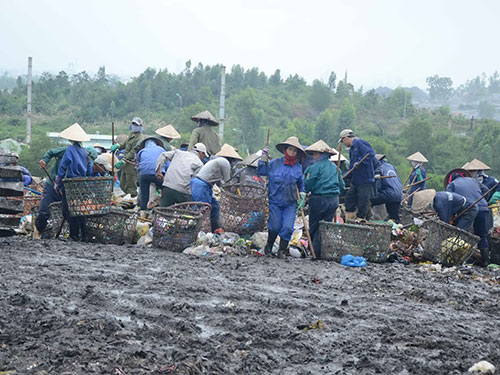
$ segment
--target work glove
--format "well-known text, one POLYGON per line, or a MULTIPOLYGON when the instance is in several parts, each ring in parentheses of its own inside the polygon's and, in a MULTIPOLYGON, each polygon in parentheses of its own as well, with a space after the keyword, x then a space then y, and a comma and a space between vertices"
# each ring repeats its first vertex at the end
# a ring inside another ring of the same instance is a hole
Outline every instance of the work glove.
POLYGON ((119 150, 120 145, 118 144, 113 144, 110 149, 111 152, 113 152, 117 150, 118 148, 119 150))
POLYGON ((116 168, 118 169, 122 168, 121 167, 124 163, 124 161, 123 160, 119 160, 115 165, 116 168))
POLYGON ((266 146, 262 151, 261 161, 262 160, 264 162, 268 162, 269 158, 269 146, 266 146))
POLYGON ((417 177, 417 181, 418 181, 422 180, 422 176, 421 171, 419 166, 415 171, 417 177))
POLYGON ((305 204, 306 194, 305 192, 300 192, 299 195, 299 199, 297 203, 298 203, 297 211, 299 211, 303 208, 305 204))
POLYGON ((381 175, 379 174, 377 174, 373 177, 377 180, 380 179, 381 175))
POLYGON ((60 176, 56 176, 54 187, 54 191, 55 190, 57 194, 61 195, 61 186, 62 178, 60 176))
POLYGON ((40 160, 39 163, 41 169, 42 167, 42 169, 46 167, 46 164, 44 160, 40 160))

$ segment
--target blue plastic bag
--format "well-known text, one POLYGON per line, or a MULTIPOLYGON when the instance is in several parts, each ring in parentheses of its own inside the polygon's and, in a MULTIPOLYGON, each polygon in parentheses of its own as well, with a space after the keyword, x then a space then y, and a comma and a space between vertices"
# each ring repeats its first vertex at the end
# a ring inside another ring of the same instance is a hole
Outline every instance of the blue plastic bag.
POLYGON ((341 265, 352 267, 364 267, 368 264, 365 258, 359 256, 355 257, 352 255, 348 254, 343 256, 341 261, 341 265))

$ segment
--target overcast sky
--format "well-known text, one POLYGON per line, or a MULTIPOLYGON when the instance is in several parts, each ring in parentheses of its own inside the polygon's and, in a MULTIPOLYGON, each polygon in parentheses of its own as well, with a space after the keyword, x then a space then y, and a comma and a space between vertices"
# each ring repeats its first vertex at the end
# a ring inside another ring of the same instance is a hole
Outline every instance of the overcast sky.
POLYGON ((229 0, 144 0, 140 1, 130 0, 0 0, 0 71, 25 72, 28 56, 33 56, 35 72, 81 71, 96 72, 99 66, 105 65, 107 72, 125 76, 136 76, 148 67, 180 72, 187 60, 210 65, 220 63, 230 67, 237 63, 246 68, 257 67, 268 75, 281 68, 282 76, 296 73, 310 81, 317 78, 326 81, 332 69, 341 78, 347 69, 350 82, 369 88, 384 85, 391 87, 416 85, 425 89, 425 78, 435 74, 452 77, 455 86, 484 72, 489 75, 500 68, 499 26, 500 1, 442 0, 369 0, 365 1, 229 0))

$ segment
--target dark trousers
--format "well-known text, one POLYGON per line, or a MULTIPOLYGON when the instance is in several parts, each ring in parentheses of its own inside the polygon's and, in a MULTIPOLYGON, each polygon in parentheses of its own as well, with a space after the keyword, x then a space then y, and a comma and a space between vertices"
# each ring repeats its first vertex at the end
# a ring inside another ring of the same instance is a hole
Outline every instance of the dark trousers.
POLYGON ((370 207, 370 201, 372 194, 374 183, 368 183, 366 184, 360 184, 358 185, 352 184, 346 195, 345 200, 345 208, 347 212, 353 212, 358 210, 357 215, 358 218, 365 219, 367 218, 370 207))
POLYGON ((212 232, 221 227, 220 226, 220 207, 218 202, 213 195, 213 189, 211 185, 204 181, 198 178, 192 178, 191 181, 191 192, 192 200, 196 202, 202 202, 207 203, 211 205, 211 211, 210 215, 211 227, 212 232))
POLYGON ((120 183, 120 187, 126 194, 130 194, 133 197, 137 196, 137 186, 138 174, 135 165, 125 162, 120 169, 121 173, 120 183))
POLYGON ((50 217, 50 212, 49 205, 52 203, 61 201, 62 197, 54 189, 52 183, 46 183, 44 189, 41 201, 39 206, 39 210, 38 215, 35 222, 36 227, 39 232, 43 232, 47 228, 47 223, 50 217))
POLYGON ((319 224, 321 220, 332 222, 339 204, 339 200, 338 196, 330 197, 326 197, 318 195, 311 195, 309 198, 309 228, 315 253, 317 258, 321 258, 321 234, 319 228, 319 224))
MULTIPOLYGON (((471 232, 472 232, 474 222, 478 212, 477 204, 472 207, 466 213, 461 216, 455 224, 458 228, 471 232)), ((464 209, 468 208, 467 207, 467 206, 463 208, 464 209)))
POLYGON ((86 217, 70 217, 69 209, 64 188, 62 190, 62 210, 63 216, 67 221, 69 225, 69 234, 71 239, 75 241, 82 241, 87 242, 87 236, 86 217))
POLYGON ((147 174, 139 176, 140 196, 139 202, 141 210, 147 210, 147 204, 149 200, 149 196, 150 184, 155 183, 156 187, 161 189, 162 185, 162 181, 157 178, 156 175, 147 174))
POLYGON ((474 226, 473 224, 475 234, 481 238, 478 244, 478 249, 489 248, 488 238, 489 212, 487 211, 479 211, 474 221, 474 226))
POLYGON ((391 202, 387 202, 382 198, 374 198, 372 199, 371 200, 371 205, 374 206, 385 204, 386 210, 389 217, 389 219, 393 220, 394 222, 399 223, 400 221, 400 211, 401 201, 391 202))
POLYGON ((174 204, 186 202, 191 201, 191 196, 192 195, 183 193, 165 186, 163 186, 161 199, 160 204, 161 207, 166 207, 170 206, 174 204))

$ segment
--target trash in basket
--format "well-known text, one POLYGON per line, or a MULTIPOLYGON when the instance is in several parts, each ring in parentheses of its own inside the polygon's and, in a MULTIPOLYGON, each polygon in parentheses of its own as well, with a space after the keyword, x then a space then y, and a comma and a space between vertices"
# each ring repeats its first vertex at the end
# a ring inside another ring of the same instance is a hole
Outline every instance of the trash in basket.
POLYGON ((109 214, 111 207, 113 181, 113 177, 81 177, 77 178, 69 178, 63 179, 63 182, 70 216, 74 217, 81 216, 91 216, 109 214))

